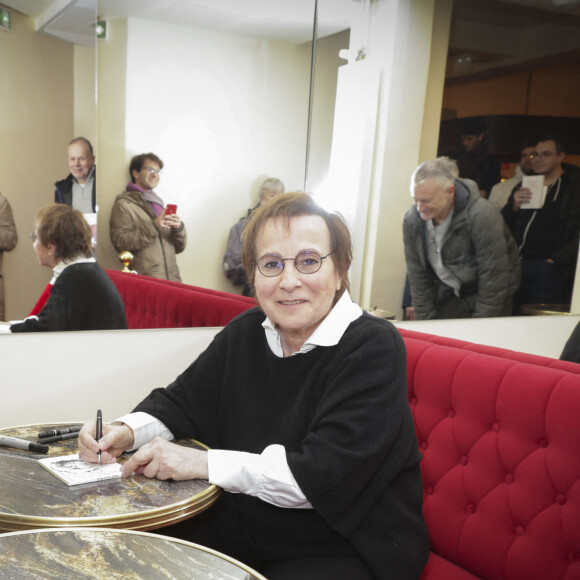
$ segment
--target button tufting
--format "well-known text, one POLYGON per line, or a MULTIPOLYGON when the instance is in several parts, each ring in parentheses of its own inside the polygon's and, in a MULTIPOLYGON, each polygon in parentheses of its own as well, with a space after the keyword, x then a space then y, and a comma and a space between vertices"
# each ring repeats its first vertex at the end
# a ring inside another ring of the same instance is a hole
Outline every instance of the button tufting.
POLYGON ((434 488, 432 486, 428 486, 426 489, 426 493, 429 495, 432 495, 434 491, 434 488))
POLYGON ((448 416, 451 418, 455 417, 455 411, 452 409, 448 411, 448 416))
POLYGON ((467 508, 467 512, 470 514, 474 514, 476 510, 476 506, 472 504, 469 504, 467 508))
POLYGON ((564 505, 566 502, 566 496, 563 494, 559 494, 556 498, 556 502, 561 505, 564 505))
POLYGON ((468 457, 466 456, 462 456, 460 459, 460 464, 463 465, 467 465, 468 461, 468 457))
POLYGON ((420 449, 424 451, 425 450, 428 448, 428 443, 425 441, 421 443, 420 448, 420 449))
POLYGON ((546 438, 542 438, 541 440, 540 438, 539 444, 541 447, 546 448, 548 445, 548 440, 546 438))
POLYGON ((570 551, 568 555, 568 558, 570 562, 574 562, 577 561, 578 557, 578 553, 575 551, 570 551))
POLYGON ((500 429, 500 427, 499 423, 494 423, 491 428, 494 432, 498 432, 500 429))
POLYGON ((507 474, 505 478, 505 483, 507 484, 511 484, 514 482, 514 478, 513 474, 507 474))
POLYGON ((412 397, 410 400, 410 404, 412 405, 416 405, 418 401, 418 400, 416 397, 412 397))
POLYGON ((516 535, 521 536, 523 536, 525 532, 524 528, 522 526, 518 526, 515 531, 516 535))

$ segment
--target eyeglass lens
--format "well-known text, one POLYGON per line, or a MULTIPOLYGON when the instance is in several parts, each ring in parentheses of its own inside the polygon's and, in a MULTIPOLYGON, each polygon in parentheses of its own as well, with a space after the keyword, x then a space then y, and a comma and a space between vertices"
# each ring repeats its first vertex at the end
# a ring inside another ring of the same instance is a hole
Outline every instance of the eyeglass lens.
POLYGON ((285 267, 285 261, 293 260, 295 268, 301 273, 306 274, 312 274, 317 272, 320 268, 322 264, 322 260, 329 256, 321 257, 317 251, 305 250, 298 253, 295 258, 283 258, 274 254, 267 254, 259 258, 256 264, 259 270, 264 276, 271 277, 277 276, 281 274, 285 267))

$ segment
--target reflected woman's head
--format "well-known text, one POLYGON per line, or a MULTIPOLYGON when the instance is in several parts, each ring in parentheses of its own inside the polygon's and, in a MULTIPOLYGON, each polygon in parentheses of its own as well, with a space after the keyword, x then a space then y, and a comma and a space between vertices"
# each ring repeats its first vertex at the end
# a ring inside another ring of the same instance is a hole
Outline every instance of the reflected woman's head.
MULTIPOLYGON (((338 300, 345 290, 350 290, 348 274, 352 259, 352 244, 350 230, 344 219, 340 214, 327 211, 316 203, 311 196, 303 193, 289 193, 277 197, 267 204, 262 205, 253 212, 242 234, 242 259, 247 278, 254 287, 256 272, 255 263, 260 256, 257 255, 260 239, 266 225, 274 220, 279 221, 285 234, 290 235, 291 219, 307 216, 319 216, 326 225, 330 239, 329 258, 333 261, 336 272, 340 281, 340 288, 335 292, 334 303, 338 300)), ((285 262, 286 266, 293 262, 285 262)), ((282 256, 287 258, 292 256, 282 256)))
POLYGON ((92 231, 81 212, 65 204, 50 204, 39 211, 35 219, 35 234, 38 242, 46 248, 53 247, 53 256, 56 262, 62 261, 67 262, 79 257, 92 257, 92 231))

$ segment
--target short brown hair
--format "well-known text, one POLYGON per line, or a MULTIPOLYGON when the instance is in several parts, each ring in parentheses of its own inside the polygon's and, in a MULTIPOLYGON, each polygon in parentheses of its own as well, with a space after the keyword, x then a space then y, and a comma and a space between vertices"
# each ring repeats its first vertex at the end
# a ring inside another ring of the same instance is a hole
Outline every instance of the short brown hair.
POLYGON ((338 300, 345 290, 350 290, 348 273, 352 260, 352 243, 350 230, 345 220, 339 213, 329 212, 317 204, 312 197, 304 193, 289 193, 276 197, 271 201, 257 208, 251 215, 242 233, 242 260, 246 275, 252 287, 254 286, 257 241, 267 221, 276 218, 284 218, 286 228, 290 228, 290 218, 314 215, 322 218, 325 222, 330 235, 330 245, 331 257, 341 281, 341 285, 335 296, 334 303, 338 300))
POLYGON ((163 169, 164 165, 162 160, 158 156, 153 153, 144 153, 139 155, 134 156, 131 160, 129 170, 131 181, 135 184, 135 179, 133 176, 133 171, 140 172, 143 168, 144 164, 146 160, 150 160, 158 165, 160 169, 163 169))
POLYGON ((92 257, 92 231, 81 212, 67 205, 54 203, 46 206, 38 212, 35 219, 36 231, 39 241, 45 246, 55 244, 55 260, 69 262, 78 256, 92 257))

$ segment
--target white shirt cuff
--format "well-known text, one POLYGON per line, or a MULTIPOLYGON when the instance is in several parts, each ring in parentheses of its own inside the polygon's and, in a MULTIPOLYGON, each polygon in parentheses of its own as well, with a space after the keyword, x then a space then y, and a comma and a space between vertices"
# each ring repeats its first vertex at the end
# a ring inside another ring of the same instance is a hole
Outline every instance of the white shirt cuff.
POLYGON ((292 474, 287 462, 285 448, 281 445, 269 445, 261 454, 255 454, 237 451, 219 450, 208 450, 208 459, 209 482, 215 484, 232 493, 243 493, 254 496, 279 507, 308 509, 312 509, 312 505, 308 501, 292 474))
POLYGON ((126 451, 134 451, 158 436, 170 441, 173 440, 174 437, 170 430, 161 422, 147 413, 141 412, 136 412, 122 416, 115 421, 122 422, 129 426, 133 430, 134 436, 134 446, 126 451))

